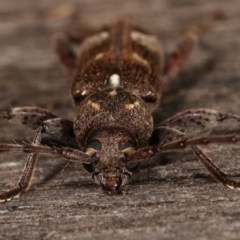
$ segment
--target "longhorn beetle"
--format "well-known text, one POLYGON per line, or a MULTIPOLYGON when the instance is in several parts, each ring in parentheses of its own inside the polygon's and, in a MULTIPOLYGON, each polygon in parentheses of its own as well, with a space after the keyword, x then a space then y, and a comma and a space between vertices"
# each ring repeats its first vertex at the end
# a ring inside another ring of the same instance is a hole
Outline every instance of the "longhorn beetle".
POLYGON ((13 120, 37 130, 36 134, 31 144, 0 144, 0 152, 11 152, 16 151, 28 153, 27 163, 17 187, 0 194, 0 201, 7 201, 22 194, 29 189, 34 167, 38 154, 46 154, 59 155, 69 161, 81 163, 91 173, 94 180, 106 193, 122 193, 127 182, 138 165, 155 155, 167 151, 189 147, 194 151, 197 157, 217 181, 231 188, 240 188, 240 182, 230 179, 199 149, 198 145, 212 143, 234 143, 239 141, 240 137, 236 135, 205 136, 201 134, 226 122, 240 124, 240 117, 238 116, 209 109, 192 109, 181 112, 154 126, 152 114, 154 110, 158 109, 164 87, 179 70, 182 64, 189 54, 202 30, 200 26, 190 29, 185 35, 164 69, 164 58, 160 41, 153 35, 141 27, 134 25, 128 20, 121 20, 97 30, 90 31, 84 35, 78 34, 61 34, 56 41, 56 51, 59 58, 72 80, 71 92, 76 108, 76 113, 73 121, 59 118, 47 110, 36 107, 18 107, 9 109, 0 113, 0 119, 13 120), (50 136, 56 144, 42 143, 43 135, 50 136))

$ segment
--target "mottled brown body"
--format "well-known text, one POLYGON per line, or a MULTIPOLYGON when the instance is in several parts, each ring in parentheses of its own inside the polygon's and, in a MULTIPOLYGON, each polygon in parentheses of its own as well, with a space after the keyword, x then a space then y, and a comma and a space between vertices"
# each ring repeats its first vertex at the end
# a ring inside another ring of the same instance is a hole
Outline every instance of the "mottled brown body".
POLYGON ((148 103, 156 103, 155 108, 161 97, 161 80, 163 65, 163 56, 161 44, 156 37, 139 28, 133 26, 127 21, 121 21, 106 27, 91 35, 86 37, 76 48, 76 53, 75 67, 72 72, 73 76, 72 95, 76 103, 86 96, 110 86, 108 81, 113 74, 119 74, 121 81, 120 86, 126 90, 142 98, 148 103))
POLYGON ((101 171, 104 169, 111 169, 113 174, 117 169, 124 168, 122 161, 126 156, 126 150, 131 142, 132 151, 148 145, 151 136, 153 131, 153 122, 151 114, 157 107, 159 103, 161 94, 161 80, 163 65, 163 55, 161 51, 161 44, 155 36, 151 35, 145 31, 133 26, 127 20, 117 22, 83 39, 81 43, 75 47, 75 56, 74 65, 72 73, 73 80, 72 87, 72 95, 77 108, 77 113, 74 122, 74 130, 78 143, 90 154, 96 154, 98 151, 98 164, 91 169, 101 171), (88 145, 97 140, 102 147, 94 151, 89 151, 88 145), (120 149, 120 144, 126 138, 126 149, 120 149), (121 138, 114 136, 116 132, 121 138), (108 140, 114 138, 114 142, 108 140))

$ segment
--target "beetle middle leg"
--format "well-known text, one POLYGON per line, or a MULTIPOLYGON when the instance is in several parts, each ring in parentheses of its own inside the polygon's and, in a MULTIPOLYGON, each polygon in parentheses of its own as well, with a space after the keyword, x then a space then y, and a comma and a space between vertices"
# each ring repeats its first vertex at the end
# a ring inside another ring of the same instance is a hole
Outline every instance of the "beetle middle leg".
POLYGON ((77 146, 73 130, 73 125, 72 121, 65 119, 60 118, 55 115, 47 110, 42 108, 34 107, 30 107, 24 106, 26 107, 21 107, 11 108, 0 112, 0 120, 7 120, 10 122, 18 124, 22 124, 26 126, 31 129, 35 130, 42 126, 42 131, 47 137, 43 138, 42 142, 46 143, 47 145, 56 143, 59 144, 64 144, 70 146, 77 146))
POLYGON ((235 127, 235 131, 239 131, 240 123, 240 116, 228 113, 221 112, 213 109, 201 108, 196 109, 190 109, 180 112, 173 116, 160 123, 158 127, 167 127, 176 129, 184 134, 189 137, 193 137, 197 135, 206 135, 207 132, 211 132, 214 129, 220 127, 224 127, 229 129, 229 127, 235 127))
POLYGON ((0 111, 0 120, 7 120, 14 123, 26 125, 32 129, 37 129, 43 121, 48 119, 57 118, 54 114, 50 112, 45 109, 36 107, 30 107, 26 106, 24 107, 19 107, 11 108, 4 110, 0 111))

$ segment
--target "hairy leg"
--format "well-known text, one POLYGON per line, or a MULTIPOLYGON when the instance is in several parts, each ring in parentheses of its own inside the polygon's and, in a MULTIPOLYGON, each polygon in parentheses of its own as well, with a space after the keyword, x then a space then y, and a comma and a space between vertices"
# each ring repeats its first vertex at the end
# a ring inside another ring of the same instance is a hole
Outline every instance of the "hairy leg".
POLYGON ((90 156, 79 150, 65 147, 54 147, 44 146, 40 145, 42 131, 42 127, 39 127, 35 137, 32 144, 28 145, 6 144, 0 144, 0 152, 19 152, 30 153, 28 157, 26 165, 17 187, 12 189, 9 191, 0 194, 0 202, 10 201, 11 199, 19 196, 25 192, 29 189, 33 173, 34 168, 36 161, 37 154, 41 153, 42 154, 46 153, 49 154, 59 155, 69 161, 73 161, 81 163, 89 164, 93 164, 94 160, 90 156))
POLYGON ((162 145, 156 145, 143 148, 140 149, 136 151, 132 154, 128 156, 128 162, 134 162, 132 161, 140 162, 152 157, 157 154, 160 154, 164 152, 180 149, 183 149, 190 146, 200 145, 204 145, 212 143, 236 143, 240 141, 240 136, 232 135, 228 135, 230 136, 215 136, 211 137, 211 136, 195 138, 194 139, 182 138, 179 140, 162 145))
POLYGON ((227 175, 220 170, 212 161, 212 160, 205 155, 198 147, 198 145, 205 145, 211 143, 236 143, 240 141, 240 136, 231 135, 229 136, 225 136, 201 137, 190 140, 186 138, 182 138, 177 141, 171 142, 161 146, 152 146, 140 149, 128 157, 128 162, 133 164, 134 163, 139 163, 144 162, 154 156, 154 155, 163 153, 178 149, 183 149, 190 146, 195 153, 198 158, 217 181, 228 187, 232 188, 236 188, 240 189, 240 181, 236 181, 228 179, 227 175))
MULTIPOLYGON (((0 202, 10 201, 12 199, 19 196, 23 193, 27 191, 29 189, 31 180, 32 179, 34 167, 37 159, 37 155, 36 153, 32 153, 28 155, 27 162, 24 169, 22 176, 19 181, 18 184, 18 186, 8 191, 4 192, 0 194, 0 202)), ((33 141, 32 144, 37 146, 40 144, 41 140, 41 132, 42 128, 40 127, 37 131, 37 132, 33 141)))

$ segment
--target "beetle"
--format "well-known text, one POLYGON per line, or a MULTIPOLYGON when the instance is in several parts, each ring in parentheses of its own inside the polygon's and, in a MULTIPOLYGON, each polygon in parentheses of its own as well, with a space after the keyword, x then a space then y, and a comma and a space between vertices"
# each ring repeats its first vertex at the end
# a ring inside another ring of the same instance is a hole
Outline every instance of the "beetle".
POLYGON ((239 125, 240 117, 232 114, 219 112, 212 109, 192 109, 183 111, 155 125, 153 121, 153 114, 159 107, 164 88, 178 72, 182 64, 190 53, 201 31, 201 27, 192 28, 185 35, 168 62, 164 66, 164 56, 161 43, 158 38, 143 28, 133 24, 128 20, 121 20, 96 30, 92 30, 82 35, 78 33, 73 36, 69 33, 61 34, 57 37, 55 48, 60 61, 65 68, 72 81, 71 93, 76 109, 75 117, 72 121, 60 118, 46 109, 35 107, 18 107, 5 110, 0 112, 0 119, 5 119, 26 125, 36 130, 36 134, 31 144, 0 144, 0 152, 8 152, 17 151, 28 153, 28 159, 22 176, 17 187, 0 194, 0 201, 7 201, 22 194, 30 188, 30 182, 38 154, 52 154, 59 155, 67 160, 81 163, 91 173, 94 180, 106 193, 123 193, 126 185, 134 172, 143 161, 163 152, 188 147, 194 151, 197 157, 214 177, 218 181, 231 188, 240 188, 240 182, 228 178, 200 149, 197 145, 222 142, 235 143, 240 139, 237 135, 210 136, 204 133, 227 122, 239 125), (43 145, 43 135, 50 136, 53 142, 47 142, 43 145))

